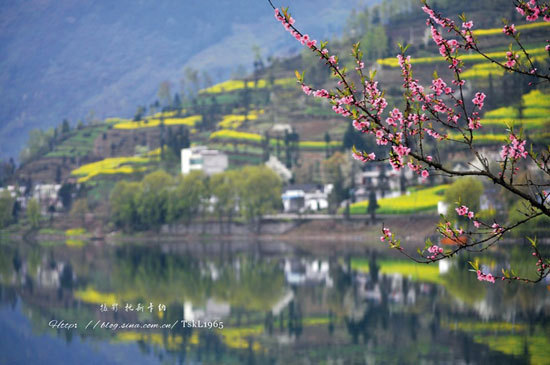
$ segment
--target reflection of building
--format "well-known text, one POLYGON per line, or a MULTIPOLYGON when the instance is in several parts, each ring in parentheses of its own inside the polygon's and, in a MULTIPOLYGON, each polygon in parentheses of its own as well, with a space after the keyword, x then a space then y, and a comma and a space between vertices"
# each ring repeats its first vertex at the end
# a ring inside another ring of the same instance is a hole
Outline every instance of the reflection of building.
POLYGON ((228 166, 228 156, 220 151, 214 150, 210 150, 205 146, 200 146, 196 147, 181 149, 181 171, 184 175, 194 170, 203 171, 205 174, 210 175, 224 171, 228 166))
POLYGON ((299 260, 297 259, 285 259, 284 266, 284 270, 286 281, 290 284, 310 284, 325 283, 327 287, 332 287, 333 281, 330 276, 329 265, 328 261, 323 261, 317 260, 307 261, 304 259, 299 260))
POLYGON ((190 302, 184 302, 183 307, 183 313, 184 319, 188 321, 195 320, 219 320, 228 317, 230 313, 230 303, 214 300, 216 299, 209 298, 206 302, 204 306, 200 307, 196 307, 190 302))
POLYGON ((328 208, 328 196, 332 188, 332 185, 325 185, 324 187, 312 184, 304 184, 300 185, 293 185, 286 187, 283 191, 282 197, 284 210, 286 212, 293 212, 316 211, 328 208))

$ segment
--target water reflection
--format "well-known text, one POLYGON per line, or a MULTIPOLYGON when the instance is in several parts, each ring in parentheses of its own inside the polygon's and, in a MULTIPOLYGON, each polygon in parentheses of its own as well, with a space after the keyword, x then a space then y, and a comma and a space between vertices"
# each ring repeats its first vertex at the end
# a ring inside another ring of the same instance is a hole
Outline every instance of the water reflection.
MULTIPOLYGON (((47 364, 81 356, 79 363, 249 363, 253 364, 304 363, 546 363, 550 357, 550 292, 545 285, 489 285, 478 282, 468 270, 467 258, 437 265, 417 265, 371 251, 330 256, 295 250, 292 246, 279 243, 214 243, 110 246, 100 243, 90 243, 84 247, 14 243, 1 244, 0 252, 0 363, 28 363, 29 359, 47 364), (224 329, 184 328, 179 325, 167 330, 126 328, 114 330, 85 328, 88 322, 131 323, 175 323, 180 319, 223 322, 224 329), (75 329, 50 328, 52 319, 79 324, 75 329), (53 358, 45 353, 44 348, 55 348, 59 356, 53 358), (156 310, 158 303, 167 306, 165 311, 156 310), (135 311, 137 304, 144 304, 145 310, 135 311), (134 310, 125 310, 125 304, 133 305, 134 310), (55 345, 52 341, 63 341, 65 346, 55 345), (117 311, 111 310, 114 304, 120 305, 117 311), (102 312, 102 304, 110 310, 102 312), (154 310, 146 309, 150 302, 154 310)), ((528 259, 518 250, 506 257, 497 252, 484 264, 495 270, 511 264, 528 269, 528 259)))

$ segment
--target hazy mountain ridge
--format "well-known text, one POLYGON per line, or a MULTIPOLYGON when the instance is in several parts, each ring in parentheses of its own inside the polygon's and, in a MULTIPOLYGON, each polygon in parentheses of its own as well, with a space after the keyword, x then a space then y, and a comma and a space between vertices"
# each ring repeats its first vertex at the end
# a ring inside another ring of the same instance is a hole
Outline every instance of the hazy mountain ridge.
MULTIPOLYGON (((291 38, 284 34, 274 20, 268 3, 263 1, 217 1, 214 9, 210 3, 169 0, 162 2, 124 0, 115 2, 33 0, 0 4, 0 89, 3 96, 3 106, 0 111, 0 157, 16 156, 32 128, 46 128, 59 124, 63 118, 69 118, 73 123, 78 119, 82 119, 92 110, 98 118, 115 115, 130 116, 138 105, 148 104, 154 100, 158 84, 164 80, 174 81, 174 90, 186 64, 196 68, 206 67, 218 81, 240 64, 249 66, 254 56, 250 50, 253 43, 262 46, 263 55, 288 53, 299 48, 291 38)), ((342 0, 312 4, 305 0, 287 1, 304 29, 316 37, 327 38, 340 32, 349 12, 361 0, 347 1, 342 0)))

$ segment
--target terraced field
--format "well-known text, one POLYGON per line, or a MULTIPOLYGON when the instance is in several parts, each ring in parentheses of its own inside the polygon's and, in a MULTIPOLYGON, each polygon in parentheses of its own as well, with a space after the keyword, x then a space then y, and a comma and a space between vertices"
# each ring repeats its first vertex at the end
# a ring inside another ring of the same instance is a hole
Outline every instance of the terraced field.
MULTIPOLYGON (((435 187, 424 189, 410 191, 407 195, 391 198, 383 198, 377 201, 379 206, 376 212, 380 214, 408 214, 429 211, 436 211, 438 202, 443 199, 443 195, 448 185, 441 185, 435 187)), ((369 203, 368 201, 361 201, 350 206, 350 214, 366 214, 369 203)))

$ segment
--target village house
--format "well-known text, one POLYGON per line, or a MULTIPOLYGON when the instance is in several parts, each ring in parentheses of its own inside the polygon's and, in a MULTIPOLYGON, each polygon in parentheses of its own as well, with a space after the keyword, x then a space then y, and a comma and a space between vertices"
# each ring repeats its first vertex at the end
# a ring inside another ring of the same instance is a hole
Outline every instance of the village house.
POLYGON ((301 213, 309 211, 314 212, 328 208, 328 197, 333 188, 332 184, 323 185, 307 184, 300 184, 296 185, 290 185, 284 188, 281 197, 283 202, 284 212, 288 213, 291 212, 297 212, 301 213))
POLYGON ((211 175, 225 171, 228 166, 228 156, 220 151, 208 149, 206 146, 199 146, 195 147, 187 148, 181 150, 181 171, 183 175, 189 174, 192 171, 197 170, 202 171, 207 175, 211 176, 211 175))

